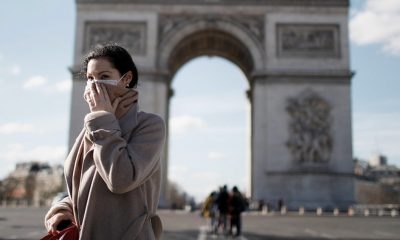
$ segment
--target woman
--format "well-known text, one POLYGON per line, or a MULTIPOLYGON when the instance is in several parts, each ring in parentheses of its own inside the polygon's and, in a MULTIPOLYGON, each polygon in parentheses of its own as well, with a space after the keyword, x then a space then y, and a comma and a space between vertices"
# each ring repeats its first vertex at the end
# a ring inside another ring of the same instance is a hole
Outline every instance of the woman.
POLYGON ((155 214, 159 198, 161 174, 160 164, 160 157, 165 138, 165 123, 159 116, 143 112, 138 112, 137 100, 139 94, 133 89, 137 86, 138 76, 137 69, 128 52, 122 47, 115 45, 98 46, 88 54, 84 60, 84 72, 88 81, 84 94, 84 98, 89 105, 90 111, 84 118, 84 127, 72 148, 65 162, 64 170, 69 196, 52 206, 45 217, 45 225, 50 234, 57 234, 57 226, 64 220, 69 220, 77 224, 80 229, 80 239, 110 240, 115 239, 159 239, 162 231, 160 218, 155 214))

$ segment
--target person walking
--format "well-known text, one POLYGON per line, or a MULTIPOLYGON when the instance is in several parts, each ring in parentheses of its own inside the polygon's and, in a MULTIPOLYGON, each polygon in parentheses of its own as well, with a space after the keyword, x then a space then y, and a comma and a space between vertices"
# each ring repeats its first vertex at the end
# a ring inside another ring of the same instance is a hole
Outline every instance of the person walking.
POLYGON ((214 190, 206 199, 204 202, 203 208, 202 211, 202 216, 208 218, 210 218, 210 231, 212 234, 216 234, 217 232, 217 215, 218 211, 217 200, 217 194, 214 190))
POLYGON ((241 214, 246 208, 246 201, 242 194, 241 194, 236 186, 234 186, 232 190, 232 194, 230 198, 230 227, 229 234, 232 235, 233 233, 233 229, 235 226, 236 230, 236 236, 240 236, 241 234, 242 227, 241 214))
POLYGON ((217 203, 219 215, 218 218, 218 224, 217 229, 218 229, 222 226, 223 235, 227 233, 227 221, 229 206, 228 207, 229 201, 229 195, 226 184, 222 188, 220 188, 220 191, 217 198, 217 203))
POLYGON ((64 164, 64 173, 69 196, 56 203, 50 208, 45 217, 45 225, 50 234, 54 234, 58 232, 57 228, 61 222, 70 221, 77 225, 79 229, 79 240, 95 240, 124 239, 152 240, 161 238, 162 228, 161 220, 156 213, 160 193, 161 179, 161 165, 160 158, 166 135, 165 124, 162 118, 154 114, 138 111, 138 93, 136 88, 138 81, 138 72, 130 54, 122 47, 115 44, 109 44, 95 47, 83 60, 83 72, 88 82, 83 96, 91 111, 84 118, 83 129, 77 138, 64 164))

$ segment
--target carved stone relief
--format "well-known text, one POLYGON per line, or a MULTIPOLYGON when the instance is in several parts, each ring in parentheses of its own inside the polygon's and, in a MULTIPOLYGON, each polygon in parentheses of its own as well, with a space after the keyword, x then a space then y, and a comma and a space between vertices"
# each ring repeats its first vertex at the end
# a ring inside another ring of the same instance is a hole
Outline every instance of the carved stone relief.
POLYGON ((160 42, 170 33, 175 29, 175 30, 187 25, 188 24, 192 24, 198 21, 202 21, 206 20, 206 24, 211 28, 216 27, 218 21, 228 22, 239 27, 244 31, 255 37, 261 44, 259 45, 263 46, 264 32, 264 16, 230 16, 226 15, 222 16, 216 15, 211 14, 206 16, 180 15, 161 15, 159 18, 159 30, 160 42))
POLYGON ((278 50, 277 48, 278 57, 311 57, 336 58, 340 57, 339 25, 325 24, 316 24, 312 25, 304 24, 277 24, 277 42, 278 50))
POLYGON ((135 55, 146 55, 146 22, 87 22, 85 26, 85 42, 83 52, 87 52, 89 49, 97 44, 104 43, 109 43, 114 42, 126 47, 128 51, 135 55))
POLYGON ((286 109, 290 117, 289 130, 289 139, 286 143, 295 161, 302 164, 307 163, 325 163, 329 161, 333 146, 333 142, 330 130, 331 126, 331 114, 330 116, 331 107, 328 102, 310 90, 307 90, 297 97, 288 99, 288 103, 286 109))

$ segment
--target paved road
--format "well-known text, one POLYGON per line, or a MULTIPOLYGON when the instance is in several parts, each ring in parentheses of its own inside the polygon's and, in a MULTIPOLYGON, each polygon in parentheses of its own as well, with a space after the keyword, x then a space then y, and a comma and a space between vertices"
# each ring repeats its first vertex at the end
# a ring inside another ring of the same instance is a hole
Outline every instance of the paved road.
MULTIPOLYGON (((363 217, 303 216, 290 215, 284 216, 277 215, 273 216, 251 215, 247 215, 243 217, 244 232, 243 237, 235 239, 242 240, 307 240, 328 239, 351 240, 400 240, 400 218, 384 217, 363 217)), ((27 240, 31 240, 38 239, 45 234, 45 230, 43 226, 42 220, 46 210, 41 208, 0 208, 0 240, 8 240, 12 239, 27 240)), ((198 240, 221 239, 230 239, 222 236, 213 236, 208 234, 207 221, 199 217, 197 213, 174 212, 168 211, 161 211, 160 214, 164 224, 164 240, 198 240)))

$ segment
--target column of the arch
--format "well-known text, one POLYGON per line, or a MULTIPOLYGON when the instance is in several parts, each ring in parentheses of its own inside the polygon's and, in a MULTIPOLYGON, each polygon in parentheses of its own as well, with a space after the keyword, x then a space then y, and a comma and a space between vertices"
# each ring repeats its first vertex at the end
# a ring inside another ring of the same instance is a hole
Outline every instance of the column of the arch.
POLYGON ((160 201, 159 206, 164 207, 168 206, 168 196, 167 192, 168 188, 168 123, 169 115, 168 117, 169 85, 168 76, 163 74, 155 73, 141 73, 138 87, 139 93, 139 109, 143 111, 156 114, 160 116, 164 119, 167 129, 167 135, 163 151, 161 158, 162 166, 162 172, 160 201))
POLYGON ((312 208, 320 207, 329 208, 337 207, 345 208, 354 203, 354 192, 352 154, 350 82, 351 75, 318 76, 302 78, 296 76, 271 76, 259 77, 253 80, 253 113, 252 150, 253 154, 252 175, 253 197, 274 204, 280 199, 284 200, 288 207, 295 209, 301 206, 312 208), (330 132, 333 142, 333 146, 329 162, 324 165, 311 163, 309 167, 297 163, 293 157, 287 145, 291 135, 289 128, 291 118, 287 111, 288 101, 301 95, 305 91, 311 91, 320 96, 331 106, 331 117, 330 132))
POLYGON ((262 79, 258 78, 253 78, 251 84, 252 82, 252 90, 250 96, 251 100, 251 158, 250 173, 251 197, 255 200, 266 200, 265 188, 265 184, 266 180, 263 169, 265 168, 266 156, 266 141, 267 133, 266 124, 268 120, 267 110, 266 99, 264 92, 262 79))
POLYGON ((83 127, 83 121, 84 117, 89 111, 88 105, 83 98, 84 91, 86 84, 85 79, 79 75, 79 67, 75 67, 70 69, 72 81, 73 81, 71 94, 70 117, 69 136, 68 149, 71 149, 74 143, 76 138, 79 134, 83 127))

